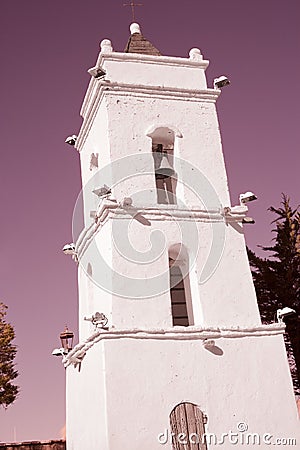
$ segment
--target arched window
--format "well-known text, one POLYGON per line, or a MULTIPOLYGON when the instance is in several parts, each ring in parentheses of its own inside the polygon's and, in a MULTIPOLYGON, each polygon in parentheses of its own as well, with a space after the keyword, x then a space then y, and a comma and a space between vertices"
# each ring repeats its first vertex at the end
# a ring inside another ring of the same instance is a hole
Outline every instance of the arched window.
POLYGON ((173 450, 207 450, 207 447, 205 435, 205 425, 207 421, 206 417, 197 405, 188 402, 184 402, 177 405, 172 411, 170 415, 170 421, 173 450))
POLYGON ((181 270, 178 266, 174 266, 170 265, 170 291, 172 312, 173 326, 179 325, 186 326, 190 325, 189 322, 187 308, 185 292, 184 284, 181 270))
POLYGON ((149 136, 152 138, 152 151, 154 162, 156 187, 157 193, 157 202, 160 204, 176 204, 176 174, 173 166, 174 154, 174 147, 175 135, 174 131, 167 127, 159 127, 152 132, 149 136))
POLYGON ((173 326, 188 326, 194 324, 193 312, 189 277, 188 256, 186 250, 180 244, 176 244, 169 249, 169 270, 170 292, 172 314, 173 326))

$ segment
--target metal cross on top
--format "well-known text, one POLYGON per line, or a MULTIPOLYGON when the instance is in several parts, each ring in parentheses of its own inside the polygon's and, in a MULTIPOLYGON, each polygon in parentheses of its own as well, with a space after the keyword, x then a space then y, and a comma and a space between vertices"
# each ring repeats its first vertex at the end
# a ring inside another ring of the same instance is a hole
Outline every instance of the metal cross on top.
POLYGON ((133 21, 135 22, 136 18, 135 13, 135 7, 138 6, 143 6, 143 4, 139 3, 135 3, 134 0, 131 0, 130 3, 123 4, 123 6, 131 6, 132 14, 133 21))

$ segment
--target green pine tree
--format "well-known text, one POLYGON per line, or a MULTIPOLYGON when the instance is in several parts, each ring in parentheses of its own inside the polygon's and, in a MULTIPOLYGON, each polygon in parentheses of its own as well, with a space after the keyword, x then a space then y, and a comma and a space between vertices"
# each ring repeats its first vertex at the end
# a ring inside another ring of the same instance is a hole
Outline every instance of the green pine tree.
POLYGON ((276 310, 285 307, 289 307, 295 310, 296 314, 285 319, 286 329, 286 343, 295 389, 299 394, 300 368, 300 217, 299 206, 293 210, 290 204, 290 199, 287 195, 282 194, 281 208, 270 207, 269 210, 277 216, 273 222, 276 226, 272 231, 275 235, 273 240, 274 244, 268 247, 260 246, 264 251, 270 253, 265 259, 258 256, 252 251, 248 249, 248 254, 257 295, 258 303, 262 319, 264 323, 270 323, 276 321, 276 310))
POLYGON ((7 407, 15 401, 19 391, 19 387, 13 384, 13 382, 18 375, 18 373, 14 367, 14 359, 16 355, 16 346, 12 344, 15 334, 12 325, 5 321, 7 306, 0 302, 0 406, 7 407))

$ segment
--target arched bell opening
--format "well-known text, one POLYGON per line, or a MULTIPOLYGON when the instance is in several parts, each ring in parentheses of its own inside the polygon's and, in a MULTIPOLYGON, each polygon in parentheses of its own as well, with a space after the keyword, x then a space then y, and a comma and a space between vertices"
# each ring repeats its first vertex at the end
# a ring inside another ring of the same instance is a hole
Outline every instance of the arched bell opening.
POLYGON ((187 326, 194 325, 194 320, 189 274, 188 254, 185 248, 181 244, 176 244, 169 249, 169 270, 170 292, 172 319, 173 326, 187 326))
POLYGON ((152 153, 154 161, 155 179, 157 195, 157 203, 162 204, 176 204, 176 188, 177 180, 176 173, 174 169, 174 147, 175 135, 174 131, 167 127, 158 127, 149 135, 152 140, 152 153))

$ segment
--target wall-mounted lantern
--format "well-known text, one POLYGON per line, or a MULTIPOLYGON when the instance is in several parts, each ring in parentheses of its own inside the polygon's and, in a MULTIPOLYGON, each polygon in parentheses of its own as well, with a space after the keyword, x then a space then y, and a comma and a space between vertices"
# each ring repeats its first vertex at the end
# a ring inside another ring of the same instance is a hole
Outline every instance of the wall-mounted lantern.
POLYGON ((67 325, 65 329, 61 334, 60 332, 60 338, 62 346, 62 347, 65 351, 67 354, 73 347, 73 343, 74 333, 68 329, 67 325))
POLYGON ((55 356, 64 356, 68 354, 72 349, 73 347, 73 343, 74 333, 68 329, 67 325, 65 329, 62 333, 60 333, 61 346, 60 348, 56 348, 52 351, 52 355, 55 356))

